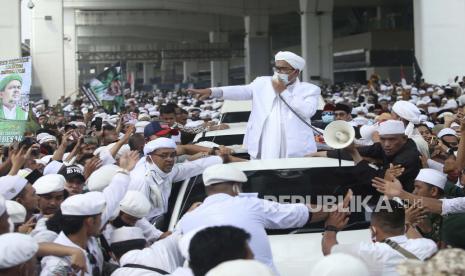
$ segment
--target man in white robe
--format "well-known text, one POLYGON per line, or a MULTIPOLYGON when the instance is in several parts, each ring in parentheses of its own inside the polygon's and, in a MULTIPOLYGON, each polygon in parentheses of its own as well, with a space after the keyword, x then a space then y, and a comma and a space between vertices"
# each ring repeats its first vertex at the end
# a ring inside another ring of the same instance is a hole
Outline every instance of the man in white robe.
POLYGON ((298 77, 305 64, 305 60, 296 54, 289 52, 278 52, 275 57, 274 75, 258 77, 251 83, 247 85, 219 87, 206 89, 188 89, 190 93, 199 95, 201 100, 209 97, 222 98, 229 100, 252 100, 253 105, 244 139, 244 143, 252 159, 265 159, 295 157, 301 157, 316 152, 316 148, 313 131, 307 124, 311 124, 310 119, 316 112, 319 98, 321 92, 319 87, 309 83, 301 82, 298 77), (293 112, 286 104, 286 103, 295 111, 293 112))

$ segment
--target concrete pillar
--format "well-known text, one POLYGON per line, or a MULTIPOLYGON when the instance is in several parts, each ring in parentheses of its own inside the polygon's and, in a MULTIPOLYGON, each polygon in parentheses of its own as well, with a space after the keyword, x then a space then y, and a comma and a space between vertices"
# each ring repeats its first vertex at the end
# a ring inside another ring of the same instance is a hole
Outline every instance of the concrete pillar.
POLYGON ((174 81, 175 71, 174 64, 173 60, 167 59, 162 59, 161 66, 161 82, 162 84, 171 83, 174 81))
POLYGON ((144 84, 151 84, 151 79, 154 78, 154 64, 150 62, 144 62, 143 65, 143 76, 144 84))
POLYGON ((64 83, 64 67, 63 22, 63 0, 42 0, 40 1, 35 1, 35 8, 33 9, 32 28, 31 50, 33 73, 33 90, 38 89, 42 91, 42 96, 50 101, 51 106, 56 104, 58 99, 64 95, 65 88, 64 83))
MULTIPOLYGON (((192 73, 197 73, 199 70, 197 61, 184 61, 183 64, 183 83, 187 83, 192 81, 192 76, 191 78, 192 73)), ((213 65, 212 66, 213 68, 213 65)))
POLYGON ((2 37, 2 41, 0 44, 0 60, 11 59, 17 58, 21 57, 21 0, 0 0, 0 37, 2 37))
POLYGON ((64 9, 63 27, 64 37, 63 41, 64 47, 64 73, 65 95, 70 95, 77 91, 78 91, 78 65, 76 51, 77 53, 77 39, 76 35, 75 14, 75 9, 64 9))
POLYGON ((443 84, 451 82, 456 75, 462 76, 465 72, 465 55, 463 51, 463 45, 465 45, 465 20, 463 20, 463 14, 465 11, 465 1, 461 0, 436 1, 432 0, 414 0, 414 27, 415 55, 423 73, 423 77, 428 83, 443 84))
POLYGON ((318 83, 322 81, 333 82, 333 33, 332 18, 333 0, 300 0, 301 22, 301 36, 302 56, 306 61, 306 65, 303 72, 303 80, 318 83))
MULTIPOLYGON (((229 61, 211 61, 211 87, 220 86, 224 86, 228 85, 229 81, 229 61)), ((209 34, 209 39, 210 43, 224 43, 228 42, 228 33, 224 32, 216 31, 211 31, 209 34)))
POLYGON ((268 29, 269 31, 269 19, 267 15, 250 15, 244 17, 246 34, 244 42, 245 56, 245 82, 249 83, 259 76, 271 75, 271 64, 270 43, 268 29))

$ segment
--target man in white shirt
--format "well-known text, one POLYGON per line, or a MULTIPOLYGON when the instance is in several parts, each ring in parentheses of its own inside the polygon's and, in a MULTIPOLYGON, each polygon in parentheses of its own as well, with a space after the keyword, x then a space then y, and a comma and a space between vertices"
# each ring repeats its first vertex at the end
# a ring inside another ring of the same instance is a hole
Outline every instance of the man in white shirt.
POLYGON ((222 97, 227 100, 252 100, 252 109, 245 134, 244 142, 252 159, 265 159, 291 157, 301 157, 316 152, 316 146, 313 131, 309 126, 311 117, 316 113, 321 88, 309 83, 301 82, 298 77, 305 65, 305 59, 291 52, 278 52, 275 57, 275 75, 271 76, 264 76, 256 78, 251 84, 239 86, 230 86, 206 89, 187 89, 190 93, 199 95, 202 100, 211 96, 217 98, 222 97))
POLYGON ((238 196, 241 192, 241 184, 247 181, 246 175, 241 171, 230 165, 217 165, 207 168, 203 174, 203 181, 206 188, 206 192, 208 196, 201 205, 192 211, 184 215, 177 225, 176 230, 180 230, 184 234, 194 230, 211 226, 230 225, 243 229, 251 235, 250 246, 256 259, 276 270, 273 263, 271 250, 267 234, 265 229, 274 229, 297 228, 304 226, 308 222, 316 222, 325 219, 327 213, 319 212, 314 212, 304 204, 282 204, 262 199, 251 197, 244 197, 238 196))
POLYGON ((382 204, 378 204, 372 214, 370 229, 372 234, 372 241, 362 242, 354 244, 338 244, 336 236, 338 231, 342 230, 346 226, 349 219, 345 213, 336 211, 330 214, 325 224, 325 231, 323 235, 322 246, 324 255, 335 253, 345 253, 359 258, 367 264, 371 275, 397 275, 396 266, 407 259, 413 259, 424 260, 430 257, 438 250, 436 244, 431 240, 422 238, 414 239, 408 239, 405 233, 405 215, 404 208, 398 203, 390 199, 382 204))

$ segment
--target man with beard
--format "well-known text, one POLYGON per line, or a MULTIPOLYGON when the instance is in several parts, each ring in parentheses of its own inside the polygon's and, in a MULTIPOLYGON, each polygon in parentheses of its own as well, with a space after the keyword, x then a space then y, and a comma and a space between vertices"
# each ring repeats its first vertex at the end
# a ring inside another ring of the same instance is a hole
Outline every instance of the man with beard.
POLYGON ((0 106, 0 119, 19 120, 27 120, 27 112, 17 105, 20 100, 21 96, 22 79, 20 75, 16 74, 12 74, 3 78, 0 82, 0 99, 2 100, 2 104, 0 106))

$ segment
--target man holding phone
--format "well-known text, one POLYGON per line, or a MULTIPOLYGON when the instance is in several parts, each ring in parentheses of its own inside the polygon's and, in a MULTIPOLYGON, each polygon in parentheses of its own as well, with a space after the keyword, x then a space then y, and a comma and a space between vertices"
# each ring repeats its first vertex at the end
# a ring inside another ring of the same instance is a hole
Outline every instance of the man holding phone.
POLYGON ((187 89, 190 93, 200 96, 201 100, 211 96, 217 98, 222 97, 226 100, 252 100, 252 109, 244 139, 245 144, 252 159, 264 159, 294 157, 301 157, 316 152, 316 146, 313 131, 309 126, 311 117, 316 113, 317 106, 321 91, 319 87, 309 83, 301 82, 298 77, 305 65, 305 59, 291 52, 278 52, 275 57, 274 75, 258 77, 251 84, 238 86, 230 86, 205 89, 187 89))

